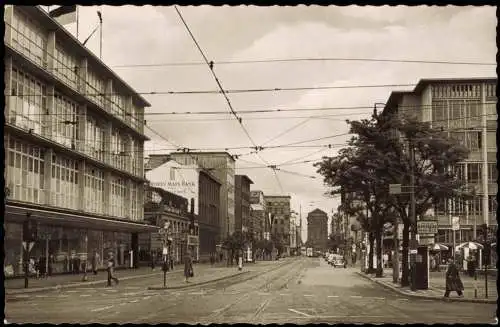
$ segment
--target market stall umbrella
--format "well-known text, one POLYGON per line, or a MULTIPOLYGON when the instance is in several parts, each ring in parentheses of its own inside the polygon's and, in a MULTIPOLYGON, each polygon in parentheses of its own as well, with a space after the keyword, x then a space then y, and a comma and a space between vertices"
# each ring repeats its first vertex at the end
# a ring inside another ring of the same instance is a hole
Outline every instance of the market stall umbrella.
POLYGON ((458 250, 462 248, 467 248, 472 250, 483 249, 484 247, 480 243, 474 242, 466 242, 464 243, 459 244, 461 245, 457 245, 455 249, 458 250))
POLYGON ((435 243, 430 246, 430 249, 436 251, 447 251, 449 248, 448 247, 444 245, 439 243, 435 243))

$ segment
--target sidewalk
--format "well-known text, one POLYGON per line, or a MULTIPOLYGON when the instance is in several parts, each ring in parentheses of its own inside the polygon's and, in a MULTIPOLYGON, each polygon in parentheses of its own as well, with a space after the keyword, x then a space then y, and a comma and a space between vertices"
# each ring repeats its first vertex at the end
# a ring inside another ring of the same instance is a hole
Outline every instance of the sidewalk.
POLYGON ((392 269, 384 269, 384 276, 376 279, 375 274, 366 274, 358 271, 357 273, 362 276, 385 287, 404 295, 414 297, 447 301, 471 302, 482 303, 497 303, 497 296, 496 279, 492 280, 488 279, 488 298, 485 298, 485 284, 483 276, 478 277, 477 281, 467 276, 460 275, 465 289, 462 298, 459 298, 455 292, 451 293, 449 298, 444 298, 445 286, 445 272, 431 272, 429 278, 429 289, 423 290, 411 291, 410 287, 403 287, 399 284, 393 284, 392 269), (477 289, 477 299, 475 295, 474 289, 477 289))
MULTIPOLYGON (((107 283, 107 271, 99 271, 97 275, 95 275, 91 272, 87 272, 87 281, 82 281, 83 273, 77 274, 71 274, 57 275, 46 278, 42 278, 38 279, 34 278, 29 278, 28 289, 24 288, 24 278, 20 278, 4 280, 4 288, 6 294, 13 294, 28 293, 65 288, 69 288, 90 285, 97 285, 107 283)), ((116 274, 121 281, 158 275, 163 274, 161 267, 157 267, 154 271, 149 267, 142 267, 135 269, 117 269, 116 274)), ((175 265, 173 271, 168 271, 167 276, 183 273, 184 265, 175 265)), ((209 264, 196 264, 195 269, 201 267, 209 267, 209 264)))

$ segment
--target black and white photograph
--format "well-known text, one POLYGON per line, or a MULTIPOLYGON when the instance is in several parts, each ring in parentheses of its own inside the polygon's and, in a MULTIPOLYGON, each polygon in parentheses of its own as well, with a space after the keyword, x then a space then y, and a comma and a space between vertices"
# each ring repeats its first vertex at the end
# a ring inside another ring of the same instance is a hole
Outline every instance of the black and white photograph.
POLYGON ((301 5, 125 4, 108 4, 4 5, 4 207, 3 220, 5 309, 4 324, 228 324, 497 324, 497 188, 497 7, 490 5, 447 6, 301 5))

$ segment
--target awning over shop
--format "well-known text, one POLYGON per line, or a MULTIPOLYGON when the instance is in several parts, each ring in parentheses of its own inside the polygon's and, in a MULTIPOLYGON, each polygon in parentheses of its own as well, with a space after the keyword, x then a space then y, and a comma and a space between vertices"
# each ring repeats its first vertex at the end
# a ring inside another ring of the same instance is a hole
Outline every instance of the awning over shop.
POLYGON ((43 209, 11 205, 5 205, 5 212, 4 221, 22 223, 26 218, 27 211, 31 213, 31 219, 43 224, 85 229, 106 230, 120 232, 154 232, 158 230, 158 227, 144 223, 117 219, 94 216, 86 214, 69 213, 43 209))

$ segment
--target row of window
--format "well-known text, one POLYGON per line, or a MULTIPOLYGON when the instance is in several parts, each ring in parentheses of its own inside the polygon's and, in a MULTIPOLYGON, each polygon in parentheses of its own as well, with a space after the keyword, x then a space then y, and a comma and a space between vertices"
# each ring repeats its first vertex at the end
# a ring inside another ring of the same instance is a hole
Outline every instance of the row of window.
MULTIPOLYGON (((104 104, 105 93, 104 95, 105 84, 91 68, 87 69, 86 78, 79 77, 79 68, 80 64, 77 57, 73 56, 65 49, 61 43, 57 42, 54 51, 53 55, 47 53, 47 33, 30 18, 15 7, 13 10, 12 23, 8 26, 12 33, 12 39, 11 44, 14 48, 45 69, 47 68, 47 62, 49 55, 53 65, 51 71, 57 78, 75 90, 79 80, 85 83, 85 87, 80 91, 87 93, 88 97, 106 110, 109 108, 104 104)), ((129 103, 125 100, 129 97, 119 94, 115 94, 108 97, 111 103, 110 110, 123 120, 127 121, 134 128, 142 130, 143 117, 140 113, 140 109, 133 105, 128 109, 129 103), (124 114, 130 111, 130 115, 124 114)))
MULTIPOLYGON (((13 96, 9 97, 9 122, 37 134, 48 137, 54 141, 65 146, 82 151, 95 159, 103 161, 105 157, 105 131, 95 118, 89 115, 86 120, 84 140, 81 140, 79 133, 80 117, 77 103, 56 91, 53 96, 47 96, 46 85, 39 80, 13 66, 11 73, 11 91, 13 96), (49 97, 53 99, 53 105, 50 111, 46 103, 49 97), (47 117, 50 121, 50 127, 43 124, 48 122, 47 117), (47 127, 51 128, 50 133, 47 127)), ((142 175, 141 170, 141 157, 140 152, 142 148, 137 140, 132 140, 132 146, 130 151, 125 151, 125 137, 115 130, 111 136, 110 153, 108 157, 111 165, 117 168, 131 172, 138 176, 142 175)))
MULTIPOLYGON (((455 199, 451 199, 439 201, 435 208, 436 213, 439 215, 445 215, 447 214, 458 215, 458 216, 467 214, 471 216, 478 216, 482 215, 483 210, 483 206, 482 197, 477 197, 471 200, 455 199)), ((488 195, 488 212, 493 213, 497 211, 498 203, 497 205, 496 195, 488 195)))
MULTIPOLYGON (((482 173, 483 163, 461 163, 456 165, 452 169, 456 175, 460 180, 466 180, 468 182, 473 184, 478 183, 482 180, 482 173), (467 174, 466 176, 465 169, 467 167, 467 174)), ((496 183, 498 176, 498 171, 495 163, 488 163, 488 183, 496 183)))
POLYGON ((456 128, 474 127, 479 127, 481 123, 482 108, 479 100, 432 100, 432 123, 433 127, 456 128))
POLYGON ((78 161, 56 154, 52 155, 52 164, 50 170, 50 185, 46 185, 45 150, 11 137, 4 143, 7 150, 6 184, 10 192, 9 197, 16 200, 40 204, 50 204, 58 207, 79 210, 80 206, 80 183, 84 182, 84 207, 85 211, 121 217, 130 217, 136 220, 142 217, 142 202, 141 185, 132 182, 132 187, 128 190, 124 179, 114 178, 111 183, 109 212, 104 202, 104 172, 87 164, 85 168, 83 181, 79 180, 80 171, 78 161), (45 198, 48 189, 50 189, 49 198, 45 198), (127 197, 130 191, 130 199, 127 197))

